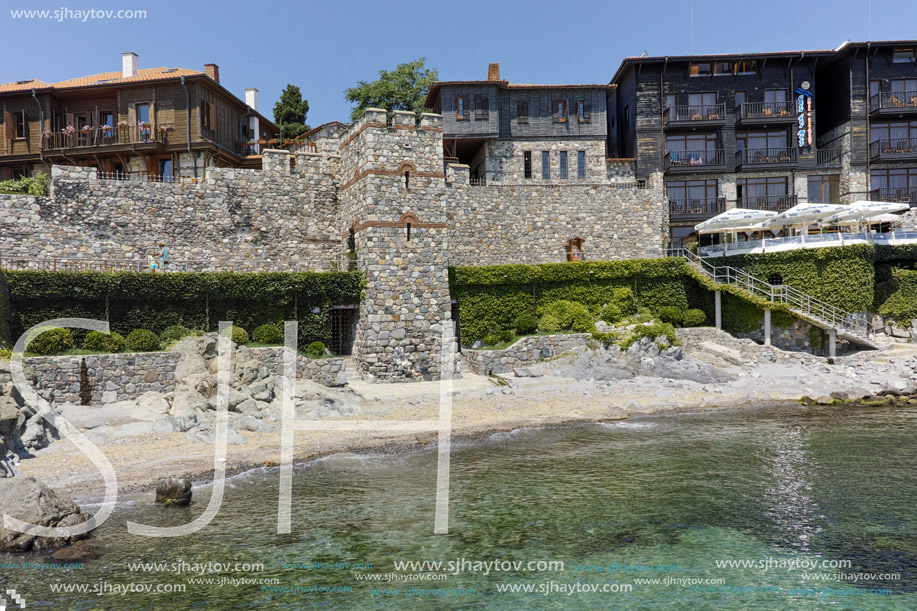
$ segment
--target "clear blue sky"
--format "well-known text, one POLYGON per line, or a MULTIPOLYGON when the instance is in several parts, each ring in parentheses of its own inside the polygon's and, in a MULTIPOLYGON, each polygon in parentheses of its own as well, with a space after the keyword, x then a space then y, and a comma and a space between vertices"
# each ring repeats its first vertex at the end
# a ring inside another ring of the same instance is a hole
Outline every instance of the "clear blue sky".
MULTIPOLYGON (((206 62, 219 64, 222 84, 241 98, 246 86, 260 89, 260 109, 268 118, 281 89, 289 82, 299 85, 311 106, 307 122, 314 126, 332 120, 348 121, 350 106, 344 101, 342 91, 360 80, 373 80, 379 71, 424 55, 443 80, 486 79, 488 62, 499 61, 503 77, 518 83, 609 82, 624 55, 691 53, 690 0, 618 1, 489 1, 363 2, 344 0, 261 1, 83 0, 4 0, 0 23, 0 40, 5 50, 16 49, 0 66, 0 83, 34 77, 51 82, 77 76, 120 69, 120 52, 138 52, 140 67, 175 66, 201 70, 206 62), (59 9, 63 6, 72 9, 146 9, 146 20, 75 20, 12 19, 10 9, 59 9)), ((694 0, 694 53, 709 53, 834 48, 847 39, 868 39, 867 0, 694 0)), ((913 0, 872 0, 872 40, 917 38, 917 3, 913 0)))

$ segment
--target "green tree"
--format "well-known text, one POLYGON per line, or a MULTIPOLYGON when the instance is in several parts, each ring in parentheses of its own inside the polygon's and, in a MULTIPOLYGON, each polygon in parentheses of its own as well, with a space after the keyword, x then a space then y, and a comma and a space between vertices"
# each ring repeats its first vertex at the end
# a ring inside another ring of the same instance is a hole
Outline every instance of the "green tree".
POLYGON ((356 87, 345 90, 345 100, 357 104, 350 115, 355 120, 367 108, 382 108, 390 112, 397 110, 409 110, 418 115, 429 110, 423 106, 429 87, 438 79, 438 70, 425 68, 426 58, 421 57, 411 62, 400 64, 392 71, 381 70, 377 80, 371 82, 359 81, 356 87))
POLYGON ((274 122, 280 127, 283 138, 293 138, 311 129, 306 123, 306 118, 309 108, 308 100, 303 99, 300 88, 289 83, 281 94, 279 101, 275 104, 273 112, 274 116, 274 122))

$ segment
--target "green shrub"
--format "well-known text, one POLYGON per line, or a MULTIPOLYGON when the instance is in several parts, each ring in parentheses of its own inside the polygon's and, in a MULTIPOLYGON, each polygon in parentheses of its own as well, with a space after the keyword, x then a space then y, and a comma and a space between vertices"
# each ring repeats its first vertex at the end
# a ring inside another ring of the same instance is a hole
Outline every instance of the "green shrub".
POLYGON ((618 344, 622 350, 626 350, 634 343, 645 337, 655 339, 661 336, 667 338, 669 345, 679 345, 680 343, 674 328, 671 324, 662 322, 654 322, 649 324, 639 324, 618 340, 618 344))
POLYGON ((581 304, 574 304, 571 313, 571 318, 570 329, 576 332, 591 332, 595 330, 595 318, 587 307, 581 304))
POLYGON ((7 194, 24 194, 36 196, 47 196, 49 193, 49 188, 50 180, 48 175, 43 173, 30 177, 25 177, 15 180, 0 181, 0 193, 7 194))
POLYGON ((638 309, 636 300, 633 291, 630 287, 618 287, 613 290, 613 303, 620 309, 622 316, 628 316, 636 314, 638 309))
POLYGON ((524 313, 516 318, 514 326, 517 334, 522 335, 529 335, 535 333, 538 328, 538 319, 528 313, 524 313))
POLYGON ((560 320, 554 314, 548 313, 544 313, 539 320, 538 328, 541 332, 548 333, 556 333, 562 330, 562 326, 560 320))
POLYGON ((680 308, 672 306, 659 307, 656 313, 656 317, 663 322, 676 326, 682 326, 684 319, 684 313, 680 308))
POLYGON ((484 345, 489 346, 494 346, 500 343, 500 337, 497 333, 492 333, 485 336, 483 340, 484 345))
POLYGON ((259 326, 254 331, 252 337, 255 342, 265 344, 282 344, 284 341, 284 332, 276 325, 268 323, 259 326))
POLYGON ((115 353, 122 352, 125 347, 125 338, 120 334, 113 332, 108 334, 97 331, 90 331, 86 336, 83 342, 83 348, 94 352, 103 353, 115 353))
POLYGON ((702 326, 706 320, 706 315, 703 310, 695 308, 684 311, 683 322, 684 327, 693 327, 702 326))
POLYGON ((514 339, 514 335, 512 330, 500 330, 497 334, 501 342, 509 342, 514 339))
POLYGON ((602 310, 599 317, 601 320, 611 325, 620 321, 623 317, 623 313, 621 309, 617 304, 612 303, 605 306, 602 310))
POLYGON ((128 349, 133 352, 147 352, 158 351, 160 344, 159 337, 153 332, 147 329, 136 329, 127 334, 125 339, 125 343, 128 349))
POLYGON ((326 355, 326 347, 324 343, 320 341, 314 341, 308 345, 306 351, 307 355, 313 358, 320 358, 326 355))
POLYGON ((249 341, 249 337, 247 332, 241 327, 233 326, 231 332, 231 340, 236 344, 241 346, 247 344, 249 341))
POLYGON ((0 361, 7 361, 11 359, 11 357, 12 351, 4 348, 0 348, 0 361))
POLYGON ((60 355, 74 347, 74 338, 71 330, 66 328, 53 328, 41 333, 30 341, 26 348, 28 352, 39 355, 60 355))
POLYGON ((917 319, 917 271, 905 269, 893 268, 891 272, 891 279, 882 283, 877 292, 876 298, 879 303, 877 310, 883 317, 894 319, 902 327, 908 327, 910 319, 917 319))
POLYGON ((194 332, 190 329, 181 325, 172 325, 165 328, 159 335, 160 339, 163 344, 171 343, 182 339, 186 337, 194 335, 194 332))

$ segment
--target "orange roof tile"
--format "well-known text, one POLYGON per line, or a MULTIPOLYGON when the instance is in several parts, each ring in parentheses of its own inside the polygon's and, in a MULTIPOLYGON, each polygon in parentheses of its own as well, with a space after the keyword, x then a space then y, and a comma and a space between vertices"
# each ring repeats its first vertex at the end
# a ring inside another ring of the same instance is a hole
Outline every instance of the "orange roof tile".
POLYGON ((23 80, 4 84, 0 84, 0 92, 27 91, 31 89, 47 88, 51 84, 35 79, 31 79, 27 80, 23 80))
POLYGON ((178 78, 182 76, 200 76, 203 72, 181 68, 156 67, 158 68, 141 69, 136 72, 134 76, 123 79, 121 71, 106 72, 49 83, 35 79, 24 81, 18 81, 4 84, 0 84, 0 93, 6 92, 27 91, 33 88, 37 89, 48 88, 59 89, 125 83, 136 83, 173 78, 178 78))

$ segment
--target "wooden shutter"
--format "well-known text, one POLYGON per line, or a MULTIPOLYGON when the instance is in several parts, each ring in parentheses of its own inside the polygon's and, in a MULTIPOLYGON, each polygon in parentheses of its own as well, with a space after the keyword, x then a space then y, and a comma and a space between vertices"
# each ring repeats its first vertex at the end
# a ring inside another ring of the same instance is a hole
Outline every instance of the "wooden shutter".
POLYGON ((15 138, 16 130, 15 120, 12 113, 6 111, 4 115, 4 120, 6 139, 11 142, 15 138))
POLYGON ((489 120, 489 97, 485 95, 480 96, 481 100, 480 113, 480 120, 489 120))
POLYGON ((215 103, 208 104, 208 108, 210 115, 210 129, 216 131, 217 127, 217 109, 215 103))
POLYGON ((583 112, 584 122, 591 122, 591 104, 587 102, 584 102, 584 108, 583 112))

